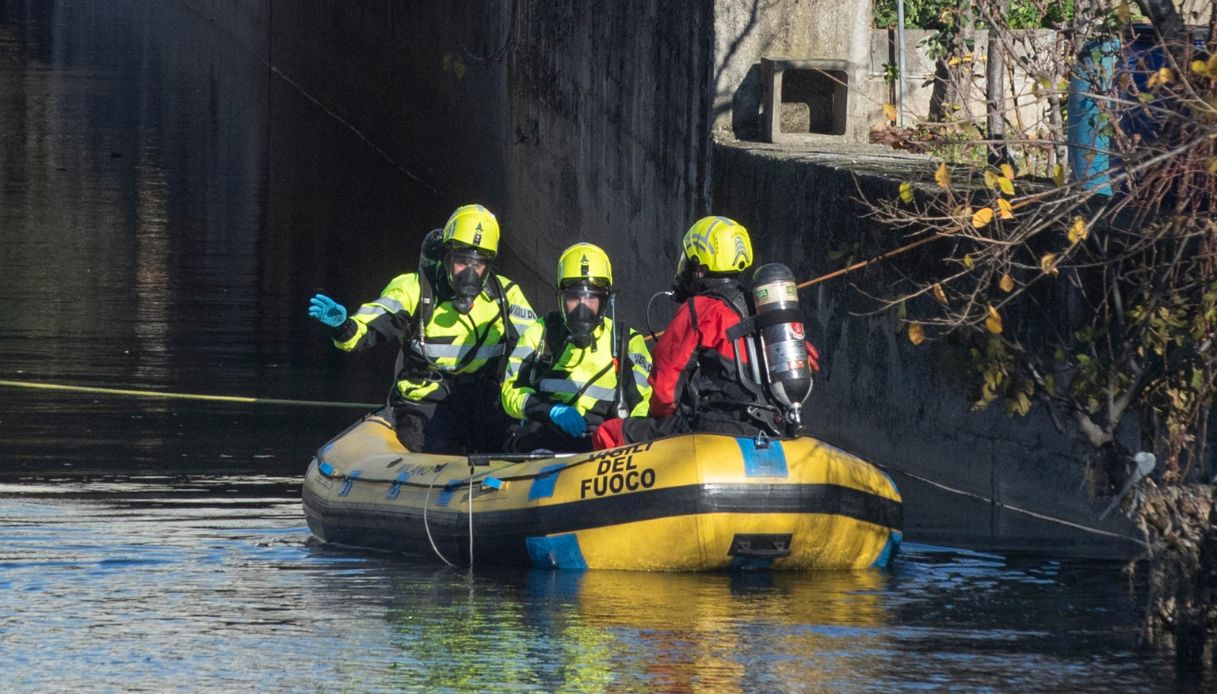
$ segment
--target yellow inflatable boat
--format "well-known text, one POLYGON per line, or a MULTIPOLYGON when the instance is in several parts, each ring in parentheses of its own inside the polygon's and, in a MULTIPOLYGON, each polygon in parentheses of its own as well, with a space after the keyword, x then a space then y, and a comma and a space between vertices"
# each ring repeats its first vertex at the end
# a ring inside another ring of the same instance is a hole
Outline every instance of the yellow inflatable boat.
POLYGON ((592 453, 519 460, 412 453, 401 446, 388 422, 370 415, 322 447, 311 463, 303 485, 303 504, 310 530, 324 542, 432 555, 457 565, 512 565, 569 569, 597 568, 666 571, 734 569, 851 569, 886 565, 901 542, 901 496, 889 477, 870 464, 812 438, 769 440, 706 434, 684 435, 592 453))

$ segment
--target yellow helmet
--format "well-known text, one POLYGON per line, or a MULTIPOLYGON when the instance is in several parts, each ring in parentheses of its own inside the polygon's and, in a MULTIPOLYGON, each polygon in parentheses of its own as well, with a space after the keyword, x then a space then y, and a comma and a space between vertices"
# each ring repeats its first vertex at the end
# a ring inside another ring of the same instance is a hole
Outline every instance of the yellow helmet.
POLYGON ((468 204, 456 209, 445 224, 442 235, 443 244, 447 247, 460 245, 475 249, 491 258, 497 255, 500 236, 500 228, 496 218, 490 211, 478 204, 468 204))
POLYGON ((751 266, 753 255, 749 234, 743 226, 731 219, 719 216, 709 216, 698 220, 685 234, 682 241, 682 253, 677 265, 677 276, 683 275, 686 267, 694 262, 703 267, 711 274, 724 274, 739 273, 751 266))
POLYGON ((559 257, 557 271, 557 286, 561 288, 573 284, 587 284, 612 289, 612 270, 611 263, 606 253, 599 247, 591 243, 581 242, 568 247, 559 257))

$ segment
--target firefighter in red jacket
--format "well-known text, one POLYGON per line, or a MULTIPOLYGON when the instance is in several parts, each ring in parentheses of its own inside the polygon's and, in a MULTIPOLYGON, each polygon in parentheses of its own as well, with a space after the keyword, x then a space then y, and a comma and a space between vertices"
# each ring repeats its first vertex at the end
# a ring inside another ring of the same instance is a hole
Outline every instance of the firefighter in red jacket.
MULTIPOLYGON (((745 352, 736 359, 736 350, 744 341, 730 339, 726 332, 753 314, 748 292, 740 282, 740 274, 752 265, 753 255, 749 234, 742 225, 726 217, 710 216, 697 221, 684 236, 675 279, 675 300, 683 302, 653 350, 653 367, 649 379, 652 389, 649 418, 629 418, 606 421, 595 433, 593 443, 598 450, 682 433, 707 432, 753 437, 763 432, 780 436, 782 429, 781 416, 757 387, 750 387, 747 374, 740 373, 740 366, 748 367, 745 352)), ((818 372, 818 352, 806 341, 809 368, 818 372)))

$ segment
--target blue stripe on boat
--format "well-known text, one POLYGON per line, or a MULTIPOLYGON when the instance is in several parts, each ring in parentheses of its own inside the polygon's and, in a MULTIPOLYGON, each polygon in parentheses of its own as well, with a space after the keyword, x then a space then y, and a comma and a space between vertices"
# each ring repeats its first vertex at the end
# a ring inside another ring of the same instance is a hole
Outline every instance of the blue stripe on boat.
POLYGON ((353 487, 354 481, 361 476, 362 472, 357 470, 348 473, 343 485, 340 490, 338 496, 347 496, 353 487))
POLYGON ((885 568, 889 563, 892 557, 897 550, 902 541, 902 532, 893 530, 889 532, 889 536, 885 545, 875 560, 872 564, 872 568, 885 568))
POLYGON ((534 479, 530 489, 528 499, 533 500, 551 497, 553 494, 556 482, 559 474, 557 471, 566 466, 565 463, 557 463, 543 467, 534 479))
POLYGON ((743 455, 746 477, 753 477, 763 476, 772 477, 788 477, 788 470, 783 448, 780 441, 772 440, 766 448, 757 448, 755 440, 748 438, 736 438, 743 455))
POLYGON ((587 569, 587 564, 582 555, 577 536, 573 533, 553 536, 527 537, 526 544, 532 564, 535 568, 548 569, 587 569))
POLYGON ((408 480, 409 476, 409 472, 403 471, 396 476, 387 493, 386 498, 392 500, 398 498, 401 488, 402 483, 408 480))
POLYGON ((318 467, 319 472, 323 475, 327 477, 333 477, 334 468, 327 462, 321 462, 318 467))
POLYGON ((463 484, 463 480, 455 479, 446 483, 441 492, 437 497, 436 502, 436 506, 447 506, 457 488, 463 484))

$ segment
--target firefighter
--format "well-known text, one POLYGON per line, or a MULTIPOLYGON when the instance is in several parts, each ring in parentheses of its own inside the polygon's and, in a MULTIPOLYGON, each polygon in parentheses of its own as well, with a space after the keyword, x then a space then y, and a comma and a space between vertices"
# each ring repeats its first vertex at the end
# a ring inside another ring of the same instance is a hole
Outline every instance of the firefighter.
MULTIPOLYGON (((751 296, 741 282, 741 274, 753 264, 750 236, 742 225, 726 217, 712 216, 699 219, 684 236, 675 278, 674 299, 682 303, 655 347, 653 368, 649 379, 652 389, 649 418, 631 418, 607 423, 595 433, 594 446, 599 450, 681 433, 706 432, 753 437, 762 432, 780 436, 785 428, 780 408, 751 374, 746 352, 737 353, 746 338, 728 338, 728 331, 754 314, 751 296)), ((818 354, 810 342, 805 342, 808 357, 804 367, 818 372, 818 354)), ((801 339, 804 330, 800 320, 796 331, 801 339)))
POLYGON ((541 450, 579 452, 591 449, 591 434, 605 421, 625 416, 646 417, 651 390, 647 381, 651 357, 641 334, 615 321, 611 263, 603 250, 591 243, 578 243, 567 248, 559 257, 556 282, 558 309, 531 324, 510 357, 501 392, 502 407, 511 417, 522 420, 506 447, 513 452, 541 450))
POLYGON ((380 297, 362 305, 354 315, 348 317, 345 307, 323 294, 312 297, 308 314, 332 328, 334 345, 345 351, 363 350, 387 341, 400 342, 395 384, 388 398, 387 413, 394 418, 398 438, 407 449, 418 452, 453 453, 499 450, 512 423, 498 406, 498 388, 507 353, 536 316, 519 286, 492 269, 499 248, 500 226, 494 215, 480 204, 457 207, 436 239, 433 231, 425 241, 419 271, 398 275, 382 291, 380 297), (442 267, 435 266, 437 249, 442 267))

